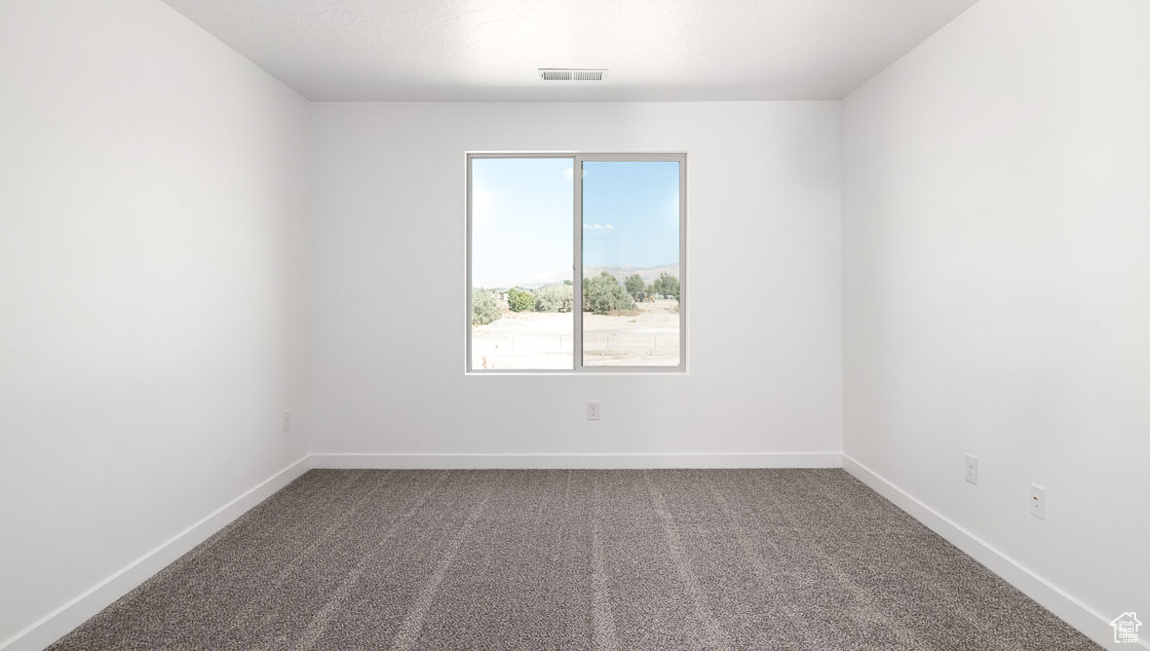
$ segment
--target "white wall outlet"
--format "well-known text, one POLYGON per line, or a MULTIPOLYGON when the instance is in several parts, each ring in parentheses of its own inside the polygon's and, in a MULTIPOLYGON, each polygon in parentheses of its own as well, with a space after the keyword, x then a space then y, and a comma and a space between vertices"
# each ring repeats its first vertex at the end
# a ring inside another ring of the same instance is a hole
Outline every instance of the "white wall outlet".
POLYGON ((1046 519, 1046 506, 1047 502, 1046 495, 1046 489, 1036 484, 1030 484, 1030 495, 1029 508, 1031 514, 1041 519, 1046 519))
POLYGON ((587 404, 587 420, 600 420, 600 403, 597 401, 589 401, 587 404))
POLYGON ((973 485, 978 485, 978 460, 976 456, 969 453, 965 455, 965 481, 973 485))
POLYGON ((291 425, 290 420, 291 416, 290 411, 286 410, 281 413, 281 425, 283 433, 289 433, 291 425))

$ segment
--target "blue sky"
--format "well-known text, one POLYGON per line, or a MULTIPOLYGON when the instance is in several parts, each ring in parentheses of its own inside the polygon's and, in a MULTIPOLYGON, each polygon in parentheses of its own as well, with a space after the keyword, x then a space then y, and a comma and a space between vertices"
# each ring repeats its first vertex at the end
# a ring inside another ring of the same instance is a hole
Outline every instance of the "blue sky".
MULTIPOLYGON (((572 250, 573 160, 569 158, 477 158, 472 160, 473 285, 488 287, 528 285, 571 279, 572 250)), ((679 262, 679 171, 677 161, 616 162, 602 161, 584 163, 583 230, 584 266, 630 266, 645 268, 679 262)))

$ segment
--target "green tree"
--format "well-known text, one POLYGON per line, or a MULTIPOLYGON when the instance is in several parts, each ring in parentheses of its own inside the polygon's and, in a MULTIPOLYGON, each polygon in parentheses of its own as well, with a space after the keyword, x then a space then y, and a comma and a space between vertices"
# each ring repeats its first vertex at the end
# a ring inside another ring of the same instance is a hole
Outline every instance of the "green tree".
POLYGON ((535 304, 535 295, 530 291, 514 288, 509 290, 508 295, 508 305, 510 310, 514 312, 533 311, 535 304))
POLYGON ((584 310, 597 314, 607 314, 612 311, 623 310, 634 310, 635 304, 631 297, 614 276, 605 271, 596 278, 585 278, 583 284, 583 296, 584 310))
POLYGON ((678 277, 670 275, 666 273, 662 273, 652 284, 652 289, 654 293, 662 295, 666 297, 672 297, 679 301, 680 295, 680 283, 678 277))
POLYGON ((624 283, 626 290, 634 300, 639 300, 642 293, 644 293, 646 286, 644 281, 639 274, 633 274, 625 279, 624 283))
POLYGON ((573 286, 565 284, 561 286, 557 285, 552 285, 541 288, 535 292, 535 312, 570 312, 573 307, 573 286))
POLYGON ((472 293, 472 310, 471 319, 472 325, 485 325, 499 319, 500 314, 496 298, 494 292, 488 291, 481 288, 473 288, 472 293))

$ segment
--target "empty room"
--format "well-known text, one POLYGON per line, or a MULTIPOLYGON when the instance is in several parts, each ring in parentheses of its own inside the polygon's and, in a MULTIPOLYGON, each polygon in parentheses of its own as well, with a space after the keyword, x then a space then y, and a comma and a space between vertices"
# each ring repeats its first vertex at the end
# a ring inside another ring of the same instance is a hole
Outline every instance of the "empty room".
POLYGON ((1150 648, 1150 444, 1150 3, 1145 0, 136 0, 3 0, 0 20, 0 651, 517 651, 1017 651, 1150 648))

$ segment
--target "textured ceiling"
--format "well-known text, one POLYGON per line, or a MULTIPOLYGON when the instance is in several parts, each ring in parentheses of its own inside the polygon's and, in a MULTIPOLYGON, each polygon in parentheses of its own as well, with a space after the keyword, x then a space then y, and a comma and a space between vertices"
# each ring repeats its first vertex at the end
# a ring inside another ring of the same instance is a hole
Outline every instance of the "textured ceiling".
POLYGON ((840 99, 972 5, 976 0, 166 0, 168 4, 311 100, 623 100, 840 99), (608 82, 541 82, 535 71, 541 67, 609 67, 608 82))

